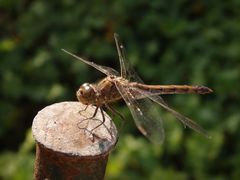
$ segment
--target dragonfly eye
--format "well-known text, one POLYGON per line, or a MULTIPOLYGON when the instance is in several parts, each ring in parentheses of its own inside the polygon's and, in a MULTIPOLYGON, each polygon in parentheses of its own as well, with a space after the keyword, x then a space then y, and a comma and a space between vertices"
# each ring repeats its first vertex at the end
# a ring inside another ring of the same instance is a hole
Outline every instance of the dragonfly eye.
POLYGON ((94 97, 95 91, 94 93, 94 88, 91 84, 87 83, 83 83, 85 84, 82 84, 76 93, 76 95, 79 101, 84 104, 89 105, 87 104, 91 103, 91 99, 95 98, 94 97))
POLYGON ((85 84, 81 85, 80 89, 79 87, 79 92, 81 96, 86 96, 90 95, 93 91, 93 90, 92 86, 88 83, 83 83, 85 84))
POLYGON ((80 88, 79 91, 80 95, 83 95, 83 89, 80 88))

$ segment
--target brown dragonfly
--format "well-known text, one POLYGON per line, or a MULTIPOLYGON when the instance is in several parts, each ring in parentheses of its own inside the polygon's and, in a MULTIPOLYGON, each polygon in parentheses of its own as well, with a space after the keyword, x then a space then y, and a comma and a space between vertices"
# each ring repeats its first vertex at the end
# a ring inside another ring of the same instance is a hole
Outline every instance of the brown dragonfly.
POLYGON ((76 94, 79 101, 87 106, 92 105, 96 106, 96 109, 92 119, 100 108, 103 116, 103 120, 102 125, 104 122, 104 117, 102 107, 110 107, 109 103, 122 99, 125 101, 130 110, 136 125, 143 135, 144 135, 151 141, 158 144, 162 143, 164 139, 164 131, 161 119, 157 112, 156 103, 169 112, 179 120, 185 127, 187 126, 209 138, 211 138, 206 131, 200 126, 189 118, 184 116, 168 106, 160 96, 162 94, 181 94, 185 93, 204 94, 213 92, 210 88, 203 86, 175 85, 145 85, 143 82, 131 67, 129 62, 127 59, 124 47, 121 42, 118 34, 115 33, 114 36, 118 54, 120 63, 120 74, 115 70, 109 67, 99 65, 95 63, 83 59, 63 49, 62 50, 81 61, 93 67, 108 76, 94 84, 86 83, 82 84, 76 94))

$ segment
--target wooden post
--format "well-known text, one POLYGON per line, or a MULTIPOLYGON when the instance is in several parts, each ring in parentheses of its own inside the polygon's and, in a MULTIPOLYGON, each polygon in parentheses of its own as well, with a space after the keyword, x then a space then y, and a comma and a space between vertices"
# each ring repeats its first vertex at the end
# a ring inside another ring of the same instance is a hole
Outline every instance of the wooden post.
POLYGON ((100 123, 102 122, 102 115, 99 111, 93 119, 85 119, 93 116, 96 107, 90 106, 84 111, 80 111, 87 107, 78 102, 63 102, 61 103, 57 103, 46 107, 39 112, 34 119, 32 127, 33 135, 37 143, 36 148, 35 175, 36 180, 70 179, 97 180, 104 179, 104 177, 107 161, 110 151, 115 145, 117 141, 117 131, 115 125, 106 113, 104 113, 105 119, 105 123, 97 128, 91 133, 90 131, 100 123))

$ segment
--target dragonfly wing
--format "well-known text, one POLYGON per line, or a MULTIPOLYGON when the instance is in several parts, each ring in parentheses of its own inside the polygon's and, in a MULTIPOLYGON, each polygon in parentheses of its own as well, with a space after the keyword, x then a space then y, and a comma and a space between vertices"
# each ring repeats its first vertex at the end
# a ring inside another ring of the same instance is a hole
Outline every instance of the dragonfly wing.
POLYGON ((179 113, 170 107, 165 102, 161 97, 162 96, 155 96, 150 93, 146 91, 135 88, 134 91, 137 91, 137 94, 141 94, 146 97, 150 98, 150 99, 158 104, 169 112, 179 120, 185 126, 187 126, 192 129, 208 138, 211 138, 211 136, 207 133, 208 132, 199 125, 195 122, 189 118, 179 113))
MULTIPOLYGON (((168 106, 160 96, 156 96, 156 94, 154 95, 149 92, 135 88, 130 88, 132 89, 128 89, 128 91, 135 92, 135 98, 139 100, 134 100, 130 97, 127 96, 122 98, 127 102, 133 101, 133 103, 140 105, 144 103, 138 103, 143 101, 147 101, 146 105, 147 104, 151 102, 150 100, 143 100, 147 98, 148 98, 155 102, 171 113, 173 115, 186 126, 190 127, 191 128, 201 134, 202 134, 207 137, 210 138, 210 137, 206 131, 200 126, 196 123, 187 117, 184 116, 168 106)), ((124 47, 121 42, 119 37, 118 34, 114 34, 115 39, 117 48, 118 50, 119 57, 121 68, 121 74, 123 74, 125 79, 126 78, 131 82, 139 82, 143 83, 143 82, 133 69, 127 59, 124 47)), ((118 88, 123 97, 125 88, 121 90, 120 89, 122 88, 118 88)), ((133 109, 135 108, 131 108, 132 115, 133 114, 136 114, 136 110, 133 109)), ((139 114, 137 116, 133 115, 136 123, 136 119, 140 119, 142 118, 138 118, 139 114)))
POLYGON ((116 45, 119 58, 120 63, 121 75, 122 77, 126 78, 127 74, 125 66, 124 61, 123 59, 127 58, 123 56, 125 56, 124 47, 121 42, 119 38, 119 35, 116 33, 114 33, 114 36, 116 45))
POLYGON ((121 76, 126 79, 127 79, 131 82, 139 82, 143 83, 143 82, 132 67, 126 55, 126 51, 122 43, 118 34, 116 33, 114 33, 114 36, 117 49, 120 63, 121 71, 121 76))
POLYGON ((64 52, 70 55, 83 62, 93 67, 103 73, 107 75, 108 76, 113 75, 117 76, 120 74, 117 71, 109 67, 104 66, 96 64, 96 63, 85 60, 80 57, 79 57, 72 53, 64 49, 62 49, 64 52))
POLYGON ((160 144, 163 142, 164 138, 164 131, 161 118, 158 114, 158 112, 156 104, 149 99, 148 98, 140 99, 135 98, 134 95, 130 89, 127 85, 124 85, 118 82, 115 82, 116 86, 126 103, 130 110, 136 125, 143 135, 144 135, 152 142, 156 144, 160 144))

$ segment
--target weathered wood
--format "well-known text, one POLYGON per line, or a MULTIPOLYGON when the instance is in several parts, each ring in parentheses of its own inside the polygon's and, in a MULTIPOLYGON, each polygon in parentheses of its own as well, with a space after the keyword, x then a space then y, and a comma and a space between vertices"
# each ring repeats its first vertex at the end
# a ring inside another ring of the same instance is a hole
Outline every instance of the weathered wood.
POLYGON ((32 129, 34 137, 37 143, 36 148, 35 175, 35 179, 39 180, 46 179, 98 179, 104 179, 105 170, 109 153, 110 151, 115 145, 117 141, 117 131, 115 125, 105 112, 105 123, 97 128, 91 133, 90 131, 100 123, 102 122, 102 115, 99 110, 93 119, 86 120, 86 117, 91 117, 94 113, 96 107, 90 106, 84 111, 78 112, 85 108, 85 106, 78 102, 63 102, 48 106, 39 112, 34 119, 32 129))

